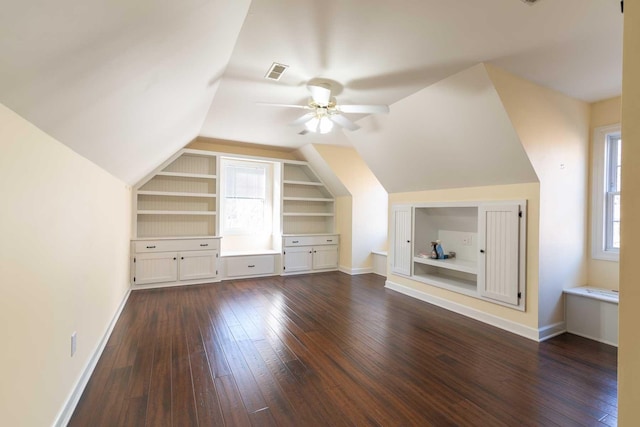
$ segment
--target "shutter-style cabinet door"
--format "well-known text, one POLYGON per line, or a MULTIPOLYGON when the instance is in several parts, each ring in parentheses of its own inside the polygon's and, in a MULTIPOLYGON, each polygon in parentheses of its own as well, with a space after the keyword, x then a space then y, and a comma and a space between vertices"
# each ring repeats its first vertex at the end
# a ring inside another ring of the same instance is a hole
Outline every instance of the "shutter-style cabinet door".
POLYGON ((519 279, 519 253, 520 209, 518 204, 509 204, 507 205, 483 205, 479 206, 478 243, 479 254, 478 289, 481 296, 514 305, 518 305, 519 279))
POLYGON ((411 206, 393 206, 392 210, 393 220, 393 235, 391 267, 391 272, 409 276, 411 273, 411 255, 412 225, 411 206))

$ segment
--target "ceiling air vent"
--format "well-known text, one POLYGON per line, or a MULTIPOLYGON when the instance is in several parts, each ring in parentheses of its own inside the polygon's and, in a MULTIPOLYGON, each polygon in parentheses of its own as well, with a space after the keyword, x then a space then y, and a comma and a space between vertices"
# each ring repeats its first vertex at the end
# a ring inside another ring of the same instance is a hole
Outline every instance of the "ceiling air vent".
POLYGON ((277 63, 274 62, 269 69, 265 76, 266 79, 277 81, 280 80, 281 77, 288 67, 288 66, 283 64, 277 63))

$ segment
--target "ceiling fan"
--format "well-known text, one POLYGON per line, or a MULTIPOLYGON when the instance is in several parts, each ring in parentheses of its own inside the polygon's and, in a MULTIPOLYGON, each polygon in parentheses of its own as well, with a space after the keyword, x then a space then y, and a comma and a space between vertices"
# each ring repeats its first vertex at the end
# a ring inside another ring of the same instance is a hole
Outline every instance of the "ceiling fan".
POLYGON ((304 134, 310 132, 314 132, 323 134, 331 131, 335 124, 347 130, 352 131, 359 129, 358 125, 343 115, 343 113, 369 114, 384 113, 388 113, 390 108, 386 105, 348 105, 338 104, 335 98, 331 96, 331 86, 326 83, 309 83, 307 87, 311 95, 307 105, 281 104, 261 103, 261 105, 303 109, 309 111, 291 123, 292 126, 298 126, 304 124, 306 129, 299 133, 304 134))

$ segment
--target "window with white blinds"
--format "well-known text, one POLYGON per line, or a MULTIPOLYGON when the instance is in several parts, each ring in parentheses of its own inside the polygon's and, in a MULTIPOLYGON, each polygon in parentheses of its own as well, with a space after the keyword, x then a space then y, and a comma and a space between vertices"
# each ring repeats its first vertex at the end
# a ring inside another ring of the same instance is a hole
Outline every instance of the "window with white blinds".
POLYGON ((271 234, 273 225, 273 164, 266 162, 252 161, 228 158, 221 158, 222 169, 221 178, 221 223, 222 235, 258 235, 271 234))

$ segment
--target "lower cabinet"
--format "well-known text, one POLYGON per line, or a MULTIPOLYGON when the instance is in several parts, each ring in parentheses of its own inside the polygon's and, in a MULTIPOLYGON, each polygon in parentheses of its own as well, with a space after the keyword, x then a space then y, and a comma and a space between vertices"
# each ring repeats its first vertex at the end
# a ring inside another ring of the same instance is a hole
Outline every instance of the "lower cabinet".
POLYGON ((136 286, 157 284, 162 285, 191 284, 218 281, 219 238, 209 238, 207 239, 174 239, 152 240, 140 240, 132 241, 132 284, 136 286))
POLYGON ((336 270, 338 267, 338 249, 339 235, 317 235, 311 236, 297 235, 295 236, 286 236, 283 240, 283 275, 290 274, 315 272, 320 271, 336 270))

